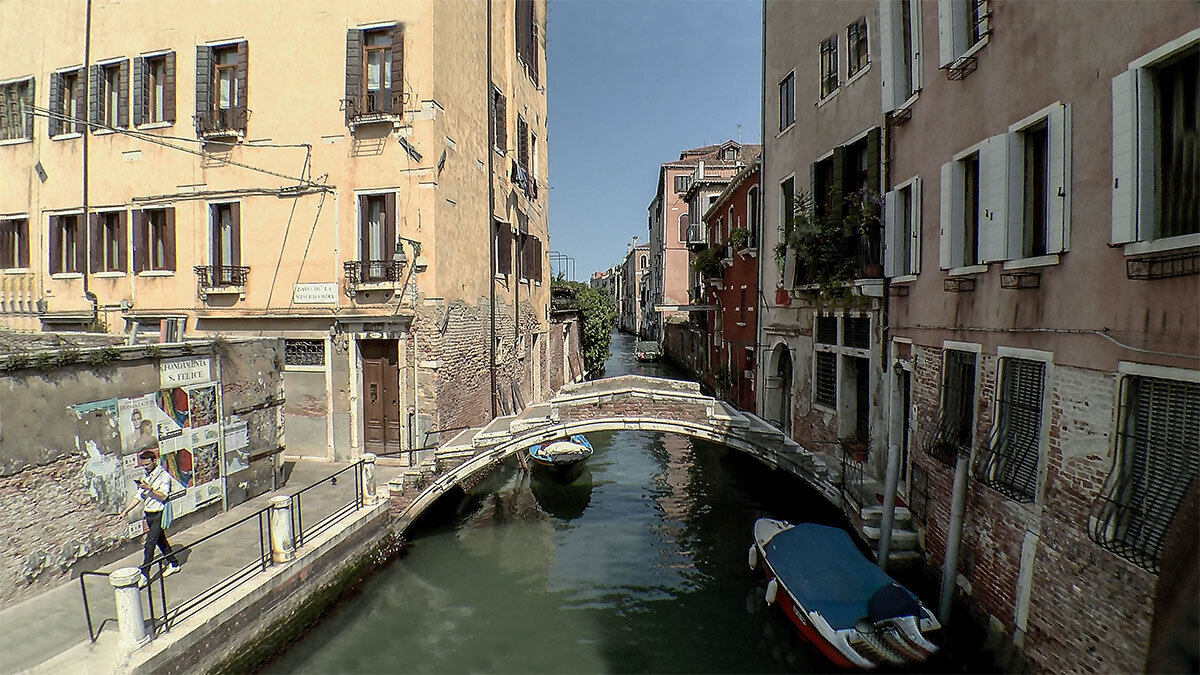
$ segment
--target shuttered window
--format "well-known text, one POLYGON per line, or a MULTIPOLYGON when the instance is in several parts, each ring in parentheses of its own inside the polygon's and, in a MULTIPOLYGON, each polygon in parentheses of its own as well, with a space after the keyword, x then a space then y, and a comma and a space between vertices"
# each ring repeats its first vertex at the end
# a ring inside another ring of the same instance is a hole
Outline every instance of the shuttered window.
POLYGON ((536 9, 534 0, 516 0, 515 10, 516 38, 516 53, 527 74, 535 85, 539 84, 540 71, 539 60, 540 44, 536 9))
POLYGON ((367 30, 351 29, 347 32, 346 55, 346 77, 345 98, 342 102, 347 124, 365 116, 376 115, 402 116, 403 112, 404 96, 404 24, 397 24, 392 26, 367 30))
POLYGON ((513 242, 511 226, 507 223, 495 220, 494 225, 495 251, 494 273, 500 275, 509 275, 512 270, 512 246, 513 242))
POLYGON ((132 213, 134 260, 134 272, 155 271, 173 271, 175 267, 175 215, 173 206, 168 208, 137 210, 132 213))
POLYGON ((506 98, 499 88, 493 86, 492 99, 492 120, 494 149, 502 155, 507 152, 507 121, 506 98))
POLYGON ((861 16, 857 21, 847 26, 847 78, 852 77, 865 68, 869 62, 868 36, 866 18, 861 16))
POLYGON ((91 213, 89 220, 89 235, 90 271, 95 272, 122 272, 126 270, 127 246, 127 226, 126 213, 122 211, 91 213))
POLYGON ((50 137, 71 133, 80 133, 84 128, 84 121, 81 117, 84 107, 85 88, 82 69, 51 73, 49 107, 52 114, 48 121, 48 133, 50 137))
POLYGON ((536 236, 526 234, 521 236, 521 275, 523 279, 538 282, 542 282, 542 243, 536 236))
POLYGON ((942 378, 941 404, 938 417, 923 444, 924 452, 948 465, 953 465, 958 455, 969 455, 974 435, 976 353, 949 349, 945 351, 942 378))
MULTIPOLYGON (((241 266, 240 251, 240 204, 235 202, 210 205, 211 228, 210 239, 210 258, 212 267, 226 269, 241 266)), ((219 269, 216 273, 221 279, 225 278, 225 273, 219 269)))
POLYGON ((32 139, 33 133, 33 118, 32 109, 34 102, 34 77, 21 80, 0 84, 0 141, 22 139, 32 139))
POLYGON ((1038 361, 1004 357, 1000 363, 1000 387, 998 402, 997 418, 987 445, 977 456, 973 471, 976 479, 1012 499, 1021 502, 1031 502, 1035 498, 1040 450, 1041 427, 1044 392, 1045 364, 1038 361))
POLYGON ((1099 498, 1093 506, 1089 523, 1089 534, 1093 541, 1144 568, 1156 573, 1163 543, 1190 484, 1196 479, 1200 462, 1200 383, 1139 376, 1128 376, 1122 379, 1118 396, 1118 423, 1113 466, 1099 498))
POLYGON ((133 62, 133 121, 135 125, 152 124, 175 121, 175 52, 135 58, 133 62))
POLYGON ((129 60, 92 66, 91 99, 91 122, 96 125, 92 131, 97 131, 106 127, 115 128, 124 128, 129 126, 129 60))
POLYGON ((67 273, 82 273, 85 267, 84 252, 84 229, 82 223, 82 216, 77 214, 51 216, 49 220, 49 269, 52 274, 67 273))
POLYGON ((788 74, 779 84, 779 109, 780 113, 779 130, 782 131, 792 125, 795 121, 795 76, 794 71, 788 74))
POLYGON ((821 42, 820 47, 820 97, 825 98, 837 90, 839 86, 838 71, 838 36, 834 35, 821 42))
POLYGON ((248 103, 248 42, 243 42, 217 47, 197 46, 196 67, 196 115, 197 133, 201 135, 234 132, 245 133, 249 116, 248 103))
POLYGON ((837 408, 837 355, 832 352, 819 351, 814 353, 814 400, 816 404, 832 408, 837 408))
POLYGON ((29 241, 28 220, 24 218, 12 218, 0 220, 0 269, 21 269, 29 267, 29 241))

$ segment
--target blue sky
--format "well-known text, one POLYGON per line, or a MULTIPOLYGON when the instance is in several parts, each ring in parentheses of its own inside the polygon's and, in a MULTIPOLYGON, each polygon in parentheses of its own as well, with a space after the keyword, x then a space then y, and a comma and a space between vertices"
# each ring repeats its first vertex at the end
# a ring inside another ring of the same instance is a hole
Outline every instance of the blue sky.
POLYGON ((760 139, 761 3, 757 0, 550 0, 547 21, 550 249, 575 258, 575 278, 585 282, 592 272, 618 264, 632 235, 647 242, 647 208, 654 195, 659 164, 678 158, 680 150, 731 139, 754 144, 760 139))

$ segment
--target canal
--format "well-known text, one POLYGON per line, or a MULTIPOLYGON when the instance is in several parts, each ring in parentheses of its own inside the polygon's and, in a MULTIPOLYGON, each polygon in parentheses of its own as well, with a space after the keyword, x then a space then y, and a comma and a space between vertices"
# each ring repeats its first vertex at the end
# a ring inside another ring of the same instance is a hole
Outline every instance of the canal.
MULTIPOLYGON (((410 534, 408 551, 385 567, 262 671, 270 673, 359 673, 382 672, 457 673, 725 673, 816 672, 833 669, 799 639, 780 611, 763 603, 764 581, 746 565, 751 526, 756 517, 767 516, 845 526, 839 512, 809 491, 798 479, 773 471, 732 450, 678 436, 644 432, 614 432, 589 435, 596 451, 582 476, 570 486, 554 485, 523 473, 513 463, 500 468, 465 495, 444 499, 410 534)), ((617 332, 605 374, 675 375, 666 364, 637 364, 632 355, 633 338, 617 332)), ((925 665, 954 670, 951 662, 925 665)))

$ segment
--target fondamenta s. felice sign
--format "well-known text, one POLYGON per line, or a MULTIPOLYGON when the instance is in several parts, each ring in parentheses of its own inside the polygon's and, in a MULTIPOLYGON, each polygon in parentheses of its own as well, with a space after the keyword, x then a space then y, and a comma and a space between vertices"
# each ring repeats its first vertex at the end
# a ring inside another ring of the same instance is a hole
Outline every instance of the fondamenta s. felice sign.
POLYGON ((160 362, 160 382, 163 389, 178 387, 207 382, 211 380, 210 373, 210 359, 206 357, 182 357, 184 358, 165 359, 160 362))
POLYGON ((337 302, 337 283, 294 283, 293 288, 293 304, 333 304, 337 302))

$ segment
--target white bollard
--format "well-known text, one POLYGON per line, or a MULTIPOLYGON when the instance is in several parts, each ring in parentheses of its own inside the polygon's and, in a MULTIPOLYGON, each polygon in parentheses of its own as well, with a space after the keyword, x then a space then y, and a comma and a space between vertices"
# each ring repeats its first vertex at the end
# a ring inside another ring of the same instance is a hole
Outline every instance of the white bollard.
POLYGON ((362 468, 363 473, 362 478, 362 492, 363 504, 367 506, 372 506, 378 504, 378 498, 375 469, 376 455, 372 453, 364 453, 362 456, 363 463, 362 468))
POLYGON ((130 652, 148 643, 150 639, 145 624, 138 583, 143 574, 138 567, 124 567, 116 570, 109 575, 110 584, 114 589, 118 624, 122 650, 130 652))
POLYGON ((270 516, 272 561, 276 563, 288 562, 295 558, 294 534, 292 530, 292 499, 287 496, 277 496, 270 499, 270 516))

